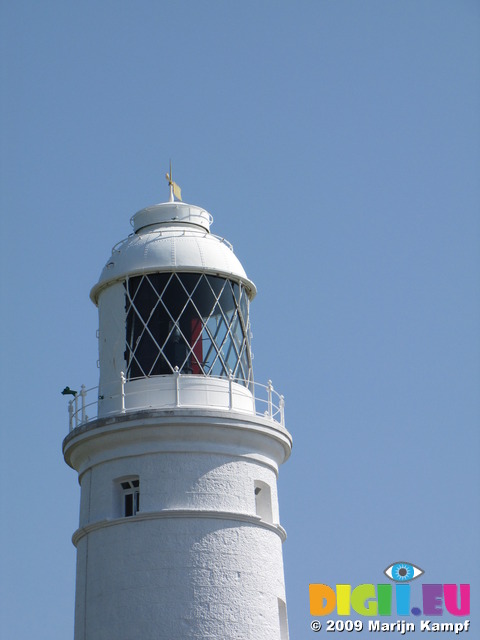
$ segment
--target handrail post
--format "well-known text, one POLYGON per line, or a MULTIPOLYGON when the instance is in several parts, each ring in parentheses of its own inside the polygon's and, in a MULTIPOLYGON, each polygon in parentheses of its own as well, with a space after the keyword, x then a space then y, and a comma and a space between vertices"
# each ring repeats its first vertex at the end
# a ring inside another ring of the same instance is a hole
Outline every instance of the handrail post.
POLYGON ((180 406, 179 389, 179 376, 180 374, 178 366, 175 366, 174 370, 175 388, 175 406, 178 407, 180 406))
POLYGON ((272 381, 268 379, 267 393, 268 391, 268 415, 271 419, 272 417, 272 392, 273 388, 272 381))
POLYGON ((74 410, 73 403, 74 405, 74 401, 73 399, 68 402, 69 426, 69 431, 72 431, 73 427, 73 418, 74 410))
POLYGON ((86 419, 85 406, 86 388, 84 384, 82 384, 80 393, 81 399, 81 424, 85 423, 86 419))
POLYGON ((126 379, 125 375, 123 371, 120 372, 121 386, 121 413, 125 413, 126 410, 125 405, 125 389, 126 379))
POLYGON ((75 427, 79 426, 78 425, 79 420, 78 419, 78 394, 76 393, 74 397, 74 411, 75 423, 75 427))
POLYGON ((284 427, 285 425, 284 408, 285 402, 283 394, 282 396, 281 394, 279 402, 280 414, 280 418, 281 426, 284 427))
POLYGON ((232 410, 233 406, 233 373, 231 369, 229 369, 229 410, 232 410))

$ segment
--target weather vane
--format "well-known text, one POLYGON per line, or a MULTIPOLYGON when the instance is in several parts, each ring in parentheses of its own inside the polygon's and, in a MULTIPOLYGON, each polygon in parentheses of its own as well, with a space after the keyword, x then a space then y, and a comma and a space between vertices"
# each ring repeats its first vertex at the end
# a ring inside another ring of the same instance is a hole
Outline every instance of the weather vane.
POLYGON ((170 194, 169 201, 173 203, 175 198, 180 201, 182 201, 181 193, 181 189, 178 184, 173 181, 172 164, 170 160, 170 169, 169 173, 166 173, 166 178, 168 182, 170 189, 170 194))

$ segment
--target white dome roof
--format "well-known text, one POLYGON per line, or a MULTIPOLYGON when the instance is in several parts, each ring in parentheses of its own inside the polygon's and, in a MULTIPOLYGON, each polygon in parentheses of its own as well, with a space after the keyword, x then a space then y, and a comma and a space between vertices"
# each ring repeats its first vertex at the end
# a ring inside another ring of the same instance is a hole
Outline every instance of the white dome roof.
POLYGON ((252 300, 256 293, 255 285, 248 278, 240 262, 233 252, 231 245, 221 238, 210 234, 209 228, 212 218, 209 213, 198 207, 179 202, 154 205, 138 212, 131 218, 135 233, 116 245, 101 274, 99 281, 92 289, 90 296, 96 304, 101 290, 114 282, 124 280, 126 276, 163 272, 184 272, 207 273, 242 282, 252 300))

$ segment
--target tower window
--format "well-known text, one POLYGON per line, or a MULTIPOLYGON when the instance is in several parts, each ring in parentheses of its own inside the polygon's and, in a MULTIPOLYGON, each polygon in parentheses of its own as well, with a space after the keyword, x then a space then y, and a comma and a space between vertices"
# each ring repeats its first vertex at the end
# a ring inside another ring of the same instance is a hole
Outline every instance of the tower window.
POLYGON ((120 484, 123 491, 123 516, 128 517, 135 515, 140 509, 140 498, 139 479, 123 480, 120 484))
POLYGON ((255 481, 254 486, 256 514, 269 523, 273 523, 271 497, 271 491, 270 487, 267 483, 260 481, 255 481))
POLYGON ((280 640, 289 640, 288 626, 286 604, 282 599, 278 598, 279 621, 280 625, 280 640))

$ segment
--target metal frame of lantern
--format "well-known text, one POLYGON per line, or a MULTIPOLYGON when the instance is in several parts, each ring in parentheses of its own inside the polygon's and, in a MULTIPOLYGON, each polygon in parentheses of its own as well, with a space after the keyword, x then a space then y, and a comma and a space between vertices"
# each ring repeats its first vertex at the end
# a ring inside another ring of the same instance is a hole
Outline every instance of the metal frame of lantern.
POLYGON ((227 377, 231 374, 247 386, 252 381, 252 360, 249 342, 250 330, 248 294, 243 285, 221 277, 205 274, 175 273, 157 273, 128 277, 124 283, 126 295, 127 330, 125 358, 127 364, 126 379, 144 376, 160 375, 174 372, 176 367, 181 373, 227 377))

